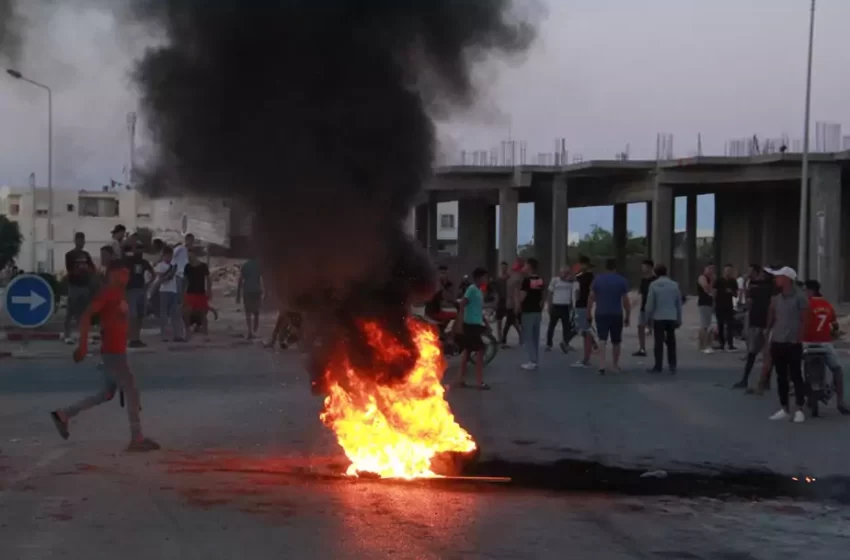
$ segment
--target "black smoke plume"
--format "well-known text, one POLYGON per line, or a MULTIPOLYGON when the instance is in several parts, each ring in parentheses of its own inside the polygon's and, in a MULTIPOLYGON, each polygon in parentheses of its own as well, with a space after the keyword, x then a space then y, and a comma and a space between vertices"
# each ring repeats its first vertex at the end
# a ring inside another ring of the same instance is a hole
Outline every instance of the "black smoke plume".
MULTIPOLYGON (((361 366, 375 364, 362 334, 362 320, 375 319, 393 332, 415 358, 404 321, 412 294, 433 289, 433 272, 427 255, 404 233, 403 224, 411 206, 431 176, 435 149, 435 118, 472 104, 476 93, 473 77, 474 66, 488 54, 521 54, 533 39, 534 28, 509 0, 136 0, 131 3, 131 24, 144 24, 165 42, 142 57, 133 73, 156 152, 139 173, 144 187, 153 195, 182 192, 211 197, 236 197, 254 211, 258 247, 273 275, 279 297, 322 323, 324 332, 346 342, 361 366)), ((407 372, 408 361, 387 374, 391 377, 407 372)), ((521 5, 528 7, 537 0, 525 0, 521 5)))

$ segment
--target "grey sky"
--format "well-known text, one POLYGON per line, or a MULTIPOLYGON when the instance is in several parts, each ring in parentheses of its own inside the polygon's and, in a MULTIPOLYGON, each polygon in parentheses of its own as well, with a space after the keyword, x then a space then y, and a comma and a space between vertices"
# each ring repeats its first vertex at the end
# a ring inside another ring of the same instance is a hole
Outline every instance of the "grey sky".
MULTIPOLYGON (((609 158, 629 144, 632 158, 653 157, 656 131, 675 134, 675 154, 683 156, 695 150, 697 134, 701 132, 704 153, 722 153, 725 140, 753 135, 801 137, 809 0, 548 0, 549 13, 537 45, 522 64, 482 71, 486 94, 480 110, 442 128, 454 147, 485 149, 495 146, 511 130, 514 138, 527 140, 529 156, 552 149, 554 138, 565 136, 570 153, 589 158, 609 158)), ((129 155, 125 114, 136 106, 128 84, 129 51, 142 43, 113 27, 110 16, 97 12, 54 8, 53 17, 29 30, 27 48, 18 68, 33 79, 54 85, 55 145, 55 184, 68 187, 93 188, 120 177, 129 155)), ((46 101, 41 91, 4 75, 0 77, 0 184, 25 184, 29 172, 36 171, 40 184, 46 180, 46 101)), ((850 135, 850 105, 845 101, 850 80, 850 51, 846 47, 846 26, 850 19, 850 0, 818 0, 812 119, 846 123, 850 135)), ((585 210, 571 213, 571 229, 584 232, 590 223, 610 223, 609 211, 585 210)), ((630 213, 630 229, 642 232, 637 208, 630 213)), ((521 239, 528 236, 529 209, 524 209, 521 239)), ((701 205, 701 227, 711 226, 705 205, 701 205)))

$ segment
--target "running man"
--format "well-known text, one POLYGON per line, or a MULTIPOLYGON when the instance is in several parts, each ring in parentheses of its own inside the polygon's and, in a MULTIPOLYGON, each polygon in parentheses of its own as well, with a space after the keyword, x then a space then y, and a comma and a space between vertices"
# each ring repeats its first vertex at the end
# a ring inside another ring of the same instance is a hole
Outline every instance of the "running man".
POLYGON ((244 300, 244 310, 247 329, 247 339, 250 340, 254 339, 259 327, 259 315, 264 293, 261 271, 257 259, 252 256, 245 262, 241 268, 236 293, 236 303, 239 304, 244 300))
POLYGON ((806 291, 809 299, 810 314, 803 342, 804 346, 814 344, 826 350, 824 357, 826 365, 833 374, 833 383, 836 391, 837 409, 842 415, 849 415, 850 411, 845 404, 844 381, 843 372, 836 352, 832 342, 832 331, 837 325, 837 316, 833 307, 827 299, 822 296, 820 291, 821 287, 817 280, 808 280, 805 284, 806 291))
POLYGON ((489 326, 483 313, 484 299, 483 289, 489 281, 489 274, 484 268, 476 268, 473 273, 473 281, 467 288, 460 302, 459 315, 462 319, 458 333, 462 340, 463 353, 461 359, 458 385, 463 388, 468 386, 465 380, 470 354, 474 354, 477 386, 481 390, 489 390, 490 386, 483 382, 483 368, 485 345, 482 337, 489 326))
POLYGON ((126 351, 129 325, 128 316, 128 305, 124 295, 130 272, 122 266, 113 265, 107 273, 107 284, 97 295, 90 306, 84 313, 80 322, 80 337, 78 346, 73 355, 74 362, 78 363, 84 360, 88 352, 88 336, 93 314, 99 315, 102 335, 101 349, 103 384, 100 392, 66 408, 51 412, 51 417, 61 437, 67 440, 69 436, 69 420, 82 412, 109 401, 115 396, 116 390, 120 388, 127 397, 127 411, 130 427, 131 439, 127 450, 133 452, 143 452, 156 450, 161 447, 154 441, 144 436, 141 427, 140 417, 139 394, 134 377, 129 367, 126 351))

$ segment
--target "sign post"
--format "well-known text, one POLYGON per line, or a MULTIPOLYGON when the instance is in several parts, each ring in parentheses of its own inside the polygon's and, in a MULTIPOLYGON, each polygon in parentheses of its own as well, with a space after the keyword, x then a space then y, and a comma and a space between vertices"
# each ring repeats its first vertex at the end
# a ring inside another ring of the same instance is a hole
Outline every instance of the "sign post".
MULTIPOLYGON (((11 281, 6 288, 3 300, 5 310, 12 324, 24 329, 34 329, 43 325, 51 318, 54 313, 56 301, 52 286, 41 276, 31 274, 18 275, 11 281)), ((22 342, 24 347, 28 345, 29 337, 25 334, 22 342)))

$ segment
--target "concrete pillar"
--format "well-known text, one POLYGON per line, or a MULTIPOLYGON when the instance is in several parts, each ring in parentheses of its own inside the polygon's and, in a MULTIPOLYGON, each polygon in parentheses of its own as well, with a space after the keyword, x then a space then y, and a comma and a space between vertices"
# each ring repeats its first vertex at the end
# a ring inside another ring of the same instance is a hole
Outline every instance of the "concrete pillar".
POLYGON ((683 279, 686 283, 688 293, 692 292, 697 282, 700 272, 697 259, 697 242, 698 236, 697 213, 697 195, 688 195, 686 198, 686 264, 685 262, 686 273, 683 279))
POLYGON ((618 270, 622 272, 626 272, 626 246, 628 238, 627 223, 627 205, 622 203, 613 205, 613 235, 616 261, 618 270))
POLYGON ((497 222, 496 209, 496 205, 488 204, 486 212, 486 224, 487 232, 486 251, 487 259, 484 264, 490 273, 495 276, 498 270, 498 249, 496 245, 497 222))
POLYGON ((651 257, 657 263, 667 265, 669 270, 672 266, 673 249, 672 244, 674 228, 674 213, 675 207, 672 187, 661 183, 657 179, 654 193, 652 213, 652 246, 651 257))
POLYGON ((769 266, 776 263, 778 259, 776 252, 777 202, 774 193, 768 192, 763 198, 763 203, 760 224, 760 235, 761 245, 759 259, 760 264, 764 266, 769 266))
POLYGON ((437 207, 437 201, 435 192, 428 192, 428 199, 427 203, 416 207, 414 221, 416 232, 415 236, 421 245, 432 257, 436 256, 438 248, 437 229, 438 224, 437 207))
POLYGON ((566 179, 565 175, 557 175, 553 184, 552 203, 552 240, 551 244, 552 254, 552 277, 558 274, 561 267, 568 263, 569 228, 568 209, 568 192, 566 179))
POLYGON ((654 205, 652 201, 648 201, 646 204, 646 253, 648 257, 652 258, 652 242, 653 220, 653 205, 654 205))
POLYGON ((404 225, 404 230, 408 235, 412 237, 416 237, 416 207, 412 207, 409 212, 405 220, 404 225))
POLYGON ((519 197, 517 191, 509 187, 502 187, 499 192, 499 260, 512 264, 517 256, 518 236, 518 211, 519 197))
POLYGON ((548 277, 552 269, 553 217, 553 189, 551 185, 536 188, 534 194, 534 255, 539 262, 539 273, 544 277, 548 277))
POLYGON ((460 199, 458 206, 458 254, 461 270, 457 271, 461 274, 471 274, 474 268, 486 266, 488 259, 488 242, 490 238, 487 228, 491 225, 488 217, 489 205, 485 201, 473 199, 460 199))
POLYGON ((810 189, 809 250, 807 278, 817 278, 821 283, 823 296, 833 301, 837 301, 840 295, 841 237, 841 170, 838 164, 816 164, 811 167, 810 189))

